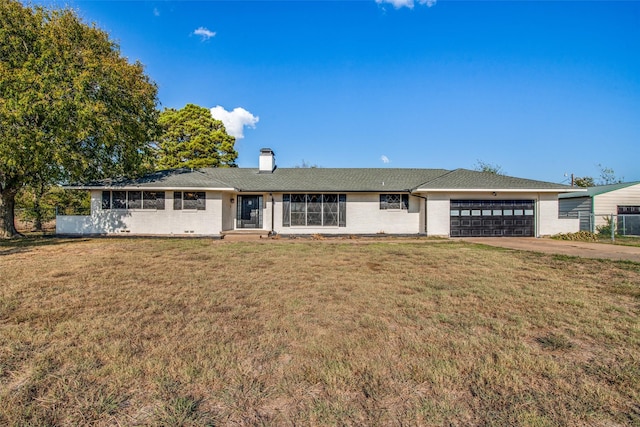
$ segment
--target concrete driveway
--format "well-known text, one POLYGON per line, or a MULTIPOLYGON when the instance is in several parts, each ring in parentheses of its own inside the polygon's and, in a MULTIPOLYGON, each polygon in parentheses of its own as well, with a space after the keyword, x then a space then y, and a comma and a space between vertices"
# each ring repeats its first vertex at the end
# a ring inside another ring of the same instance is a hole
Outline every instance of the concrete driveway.
POLYGON ((636 247, 599 243, 593 243, 570 241, 564 241, 547 238, 520 238, 505 237, 501 238, 462 238, 458 240, 505 248, 538 252, 556 254, 593 258, 619 260, 624 260, 640 262, 640 247, 636 247))

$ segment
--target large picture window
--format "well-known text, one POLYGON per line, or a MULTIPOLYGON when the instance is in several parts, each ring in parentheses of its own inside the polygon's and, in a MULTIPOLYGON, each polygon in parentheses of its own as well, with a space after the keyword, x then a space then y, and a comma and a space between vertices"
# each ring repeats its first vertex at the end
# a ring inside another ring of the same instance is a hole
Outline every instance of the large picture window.
POLYGON ((174 210, 206 210, 206 192, 180 192, 176 191, 174 194, 174 210))
POLYGON ((346 227, 346 194, 283 194, 283 227, 298 226, 321 227, 346 227))
POLYGON ((160 210, 164 210, 165 206, 165 191, 102 191, 102 210, 117 209, 123 210, 128 209, 139 209, 160 210))
POLYGON ((409 206, 409 199, 408 194, 380 194, 380 210, 408 210, 409 206))

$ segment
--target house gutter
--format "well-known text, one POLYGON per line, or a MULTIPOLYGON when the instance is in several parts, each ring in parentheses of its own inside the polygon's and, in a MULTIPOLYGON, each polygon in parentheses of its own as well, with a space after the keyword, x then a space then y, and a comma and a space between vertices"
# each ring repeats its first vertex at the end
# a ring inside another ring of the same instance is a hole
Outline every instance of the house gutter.
POLYGON ((447 193, 485 193, 487 192, 508 193, 563 193, 583 192, 587 190, 571 189, 539 189, 531 188, 527 189, 525 188, 521 189, 511 188, 507 189, 495 188, 461 188, 439 189, 421 188, 417 188, 416 191, 436 193, 434 192, 447 193))
POLYGON ((148 191, 228 191, 238 191, 234 188, 203 187, 182 186, 180 187, 151 187, 142 185, 138 186, 126 185, 128 186, 102 186, 98 187, 86 186, 63 186, 64 189, 94 191, 92 190, 126 191, 137 191, 141 190, 148 191))

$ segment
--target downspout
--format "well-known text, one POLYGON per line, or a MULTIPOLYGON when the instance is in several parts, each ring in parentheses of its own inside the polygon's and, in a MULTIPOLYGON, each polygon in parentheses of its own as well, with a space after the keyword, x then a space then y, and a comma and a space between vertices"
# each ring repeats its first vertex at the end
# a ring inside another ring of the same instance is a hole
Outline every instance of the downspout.
POLYGON ((424 212, 425 216, 424 221, 424 232, 428 237, 428 231, 427 208, 427 204, 428 198, 420 195, 418 194, 414 194, 412 189, 408 189, 409 195, 420 198, 425 200, 424 206, 425 206, 424 212))

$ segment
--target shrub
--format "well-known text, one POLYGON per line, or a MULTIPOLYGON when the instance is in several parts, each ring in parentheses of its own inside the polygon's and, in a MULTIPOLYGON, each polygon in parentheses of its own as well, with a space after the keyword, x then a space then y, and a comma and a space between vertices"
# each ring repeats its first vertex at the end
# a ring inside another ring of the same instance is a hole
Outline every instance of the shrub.
POLYGON ((598 235, 606 237, 612 236, 611 235, 613 223, 612 218, 608 216, 606 216, 602 218, 606 221, 604 225, 597 226, 596 228, 598 235))
POLYGON ((578 231, 580 232, 568 233, 560 233, 550 237, 557 240, 578 241, 594 242, 598 240, 597 235, 591 232, 587 231, 578 231))

